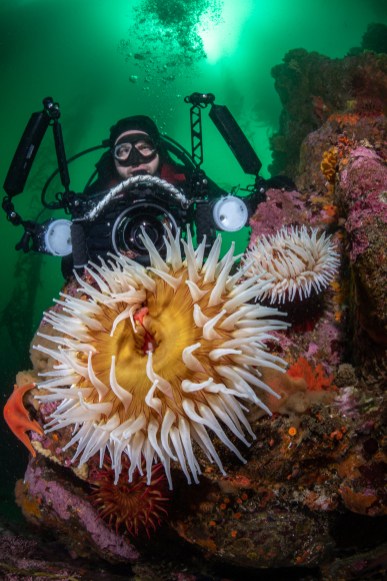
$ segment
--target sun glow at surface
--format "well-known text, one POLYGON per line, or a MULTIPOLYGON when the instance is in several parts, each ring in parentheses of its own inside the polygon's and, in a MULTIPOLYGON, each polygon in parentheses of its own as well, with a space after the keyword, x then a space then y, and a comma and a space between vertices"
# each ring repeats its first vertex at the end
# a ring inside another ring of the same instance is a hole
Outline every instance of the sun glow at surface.
POLYGON ((214 64, 219 61, 222 57, 233 53, 239 41, 243 26, 249 17, 253 9, 253 0, 243 0, 240 2, 224 2, 220 22, 214 27, 208 14, 204 13, 201 17, 197 32, 202 40, 207 59, 210 64, 214 64))

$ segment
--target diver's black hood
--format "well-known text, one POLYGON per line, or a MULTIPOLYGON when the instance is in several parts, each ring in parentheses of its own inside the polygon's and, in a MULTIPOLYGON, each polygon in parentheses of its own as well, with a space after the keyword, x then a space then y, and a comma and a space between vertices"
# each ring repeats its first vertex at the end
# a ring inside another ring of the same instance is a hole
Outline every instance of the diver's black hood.
POLYGON ((134 130, 142 131, 149 135, 156 146, 159 144, 160 138, 160 133, 155 123, 150 117, 143 115, 136 115, 119 120, 117 123, 110 128, 110 134, 109 141, 110 147, 113 147, 118 137, 123 133, 127 131, 134 130))

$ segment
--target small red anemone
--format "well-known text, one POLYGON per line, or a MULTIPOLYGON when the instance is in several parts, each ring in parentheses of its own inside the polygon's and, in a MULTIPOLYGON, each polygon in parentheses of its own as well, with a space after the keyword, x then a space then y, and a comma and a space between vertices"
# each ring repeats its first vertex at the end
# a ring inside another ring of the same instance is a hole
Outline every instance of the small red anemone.
POLYGON ((93 489, 92 500, 102 519, 106 521, 110 528, 114 528, 117 534, 127 531, 131 536, 136 537, 144 531, 149 539, 151 530, 155 531, 165 518, 167 514, 165 506, 169 499, 166 477, 161 463, 155 464, 152 469, 151 480, 148 486, 145 474, 141 475, 137 468, 134 472, 132 482, 128 481, 129 460, 125 457, 121 460, 123 465, 117 484, 114 483, 115 473, 111 466, 110 459, 107 455, 102 469, 96 469, 93 475, 93 480, 91 484, 93 489))

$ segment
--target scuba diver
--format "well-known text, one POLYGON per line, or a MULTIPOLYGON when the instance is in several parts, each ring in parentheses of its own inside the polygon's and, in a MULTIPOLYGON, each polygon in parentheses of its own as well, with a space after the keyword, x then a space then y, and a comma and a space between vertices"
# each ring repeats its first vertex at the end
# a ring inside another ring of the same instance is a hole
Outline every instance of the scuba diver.
POLYGON ((174 165, 160 139, 160 133, 155 123, 150 117, 143 115, 136 115, 119 120, 110 130, 109 145, 109 150, 105 152, 96 165, 98 176, 97 180, 90 187, 86 188, 85 193, 89 194, 109 189, 124 179, 140 174, 157 175, 169 182, 175 184, 183 184, 187 179, 186 173, 182 172, 183 168, 178 168, 174 165))
MULTIPOLYGON (((179 162, 172 159, 166 140, 162 137, 156 124, 150 117, 143 115, 136 115, 121 119, 110 128, 109 138, 104 142, 109 148, 96 164, 96 179, 87 185, 83 193, 84 199, 99 197, 124 181, 139 176, 154 176, 178 188, 190 198, 192 191, 206 190, 206 198, 215 199, 227 196, 227 192, 222 189, 182 156, 179 162)), ((109 203, 109 207, 90 223, 83 222, 80 242, 80 246, 87 247, 85 256, 74 265, 74 252, 62 259, 62 272, 65 278, 71 277, 74 266, 78 267, 90 260, 94 260, 97 256, 105 258, 109 252, 118 251, 143 263, 148 260, 148 255, 141 255, 144 249, 141 239, 141 228, 145 230, 159 250, 162 244, 161 239, 165 231, 159 224, 167 224, 173 231, 175 224, 169 223, 174 214, 185 214, 181 224, 192 221, 189 217, 189 211, 184 212, 179 206, 170 216, 165 210, 174 206, 172 198, 167 204, 162 200, 162 212, 158 209, 158 204, 151 201, 157 193, 157 187, 152 187, 144 178, 144 184, 139 183, 124 199, 118 196, 109 203), (106 224, 115 223, 113 238, 106 224), (128 201, 133 202, 129 212, 128 201), (112 248, 111 239, 117 241, 112 248), (122 219, 117 221, 117 215, 122 215, 122 219)), ((203 228, 197 233, 200 238, 206 233, 206 246, 210 247, 216 236, 215 226, 206 219, 203 228)), ((201 214, 208 215, 208 208, 203 208, 201 214)), ((77 223, 75 218, 73 229, 77 223)))
POLYGON ((15 248, 24 252, 33 251, 62 257, 62 272, 65 278, 70 278, 75 270, 81 274, 88 263, 108 258, 109 254, 124 254, 144 265, 149 264, 149 254, 143 242, 144 231, 162 256, 166 252, 165 237, 166 227, 174 235, 187 236, 188 229, 199 243, 205 237, 208 250, 219 232, 236 232, 247 226, 258 205, 266 199, 266 192, 269 187, 292 188, 293 184, 282 175, 266 180, 260 176, 261 161, 227 107, 216 103, 213 93, 193 93, 183 99, 190 107, 191 152, 186 151, 182 146, 167 135, 161 134, 154 121, 146 115, 135 115, 121 119, 111 127, 109 137, 100 144, 68 158, 66 157, 61 126, 59 104, 50 97, 43 98, 43 110, 32 113, 15 153, 3 186, 6 193, 2 205, 9 221, 16 226, 22 226, 24 230, 21 240, 15 248), (48 210, 63 210, 70 219, 50 219, 43 223, 23 219, 14 208, 13 198, 24 191, 27 178, 48 126, 52 127, 58 167, 46 181, 41 194, 42 206, 48 210), (209 106, 209 117, 221 135, 245 174, 253 176, 254 183, 244 188, 234 187, 229 194, 207 177, 201 166, 203 162, 203 144, 201 111, 209 106), (70 190, 69 163, 83 155, 101 148, 105 150, 96 165, 96 169, 81 192, 70 190), (46 195, 49 184, 58 173, 64 190, 56 193, 54 201, 48 201, 46 195), (234 192, 245 192, 241 197, 234 192))

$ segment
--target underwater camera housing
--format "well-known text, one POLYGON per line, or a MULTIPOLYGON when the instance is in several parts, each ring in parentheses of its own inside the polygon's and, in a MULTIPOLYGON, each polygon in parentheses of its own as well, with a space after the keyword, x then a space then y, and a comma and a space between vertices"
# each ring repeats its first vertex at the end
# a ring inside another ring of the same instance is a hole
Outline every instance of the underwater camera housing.
POLYGON ((211 245, 217 231, 235 232, 247 225, 249 218, 259 203, 265 199, 266 183, 259 175, 261 162, 227 107, 214 104, 215 96, 210 93, 194 93, 184 99, 190 104, 191 140, 191 154, 175 141, 163 134, 160 139, 163 150, 185 176, 184 189, 160 177, 140 173, 108 189, 88 193, 96 174, 92 175, 83 193, 70 192, 68 164, 75 159, 94 150, 109 147, 107 142, 84 151, 67 160, 59 121, 60 115, 59 105, 49 97, 43 100, 43 111, 32 114, 17 148, 4 183, 5 197, 2 205, 10 222, 24 227, 24 235, 15 248, 27 252, 31 250, 62 257, 64 275, 69 276, 74 268, 82 269, 88 261, 106 257, 110 253, 123 253, 144 264, 150 260, 142 238, 145 232, 162 255, 165 250, 165 227, 169 228, 174 236, 180 230, 184 236, 188 226, 199 242, 206 235, 207 245, 211 245), (244 172, 255 176, 254 184, 245 190, 248 194, 242 197, 227 193, 207 178, 201 167, 203 154, 201 111, 210 104, 210 117, 240 164, 244 172), (23 220, 15 210, 12 199, 23 191, 37 151, 49 125, 53 126, 53 131, 58 168, 47 180, 42 192, 42 206, 52 210, 63 209, 70 219, 51 219, 41 224, 23 220), (46 191, 51 181, 59 172, 64 191, 56 194, 56 202, 46 202, 46 191))

